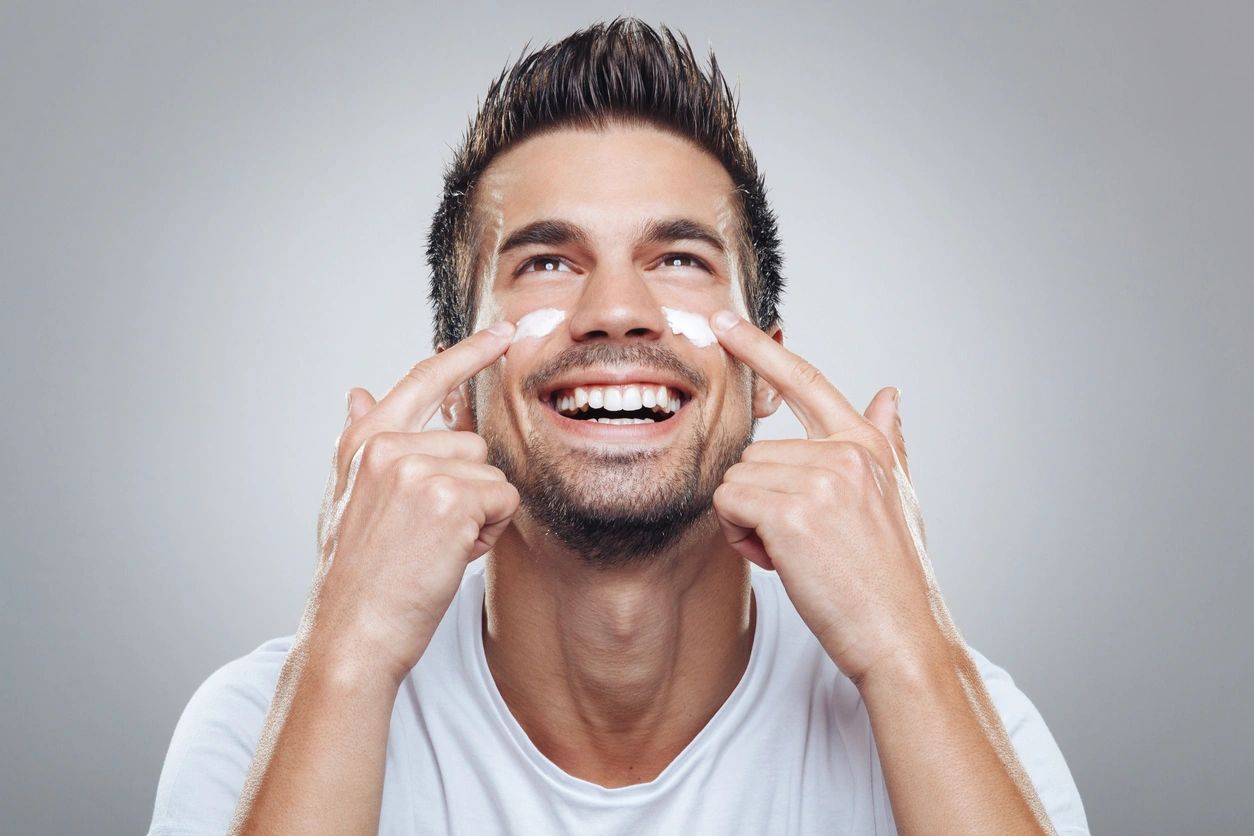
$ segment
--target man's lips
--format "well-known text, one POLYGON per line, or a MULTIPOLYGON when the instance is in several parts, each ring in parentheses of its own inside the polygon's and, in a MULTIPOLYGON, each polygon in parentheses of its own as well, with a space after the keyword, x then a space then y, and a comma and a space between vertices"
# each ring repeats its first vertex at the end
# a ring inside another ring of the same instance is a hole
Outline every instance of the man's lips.
POLYGON ((588 441, 603 441, 657 443, 672 437, 684 422, 690 397, 665 385, 649 382, 639 383, 591 384, 552 390, 547 398, 541 399, 543 412, 561 434, 588 441), (659 401, 658 394, 665 396, 659 401))
POLYGON ((566 369, 546 381, 535 390, 547 416, 561 433, 591 440, 642 441, 659 440, 674 433, 682 422, 678 419, 694 396, 694 382, 680 369, 668 369, 665 365, 648 363, 609 364, 566 369))
POLYGON ((565 417, 584 422, 605 423, 620 426, 638 423, 665 422, 693 397, 690 385, 667 371, 639 366, 614 366, 610 368, 571 370, 540 387, 539 398, 544 404, 565 417))

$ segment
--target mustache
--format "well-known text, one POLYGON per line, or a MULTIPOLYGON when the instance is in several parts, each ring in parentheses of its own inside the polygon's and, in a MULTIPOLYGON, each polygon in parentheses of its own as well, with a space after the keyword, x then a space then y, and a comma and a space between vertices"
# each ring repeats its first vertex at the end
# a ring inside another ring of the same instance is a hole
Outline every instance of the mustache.
POLYGON ((694 393, 705 392, 708 387, 708 378, 704 373, 688 364, 674 352, 660 345, 639 343, 626 345, 602 343, 583 343, 569 347, 526 376, 521 384, 524 392, 535 393, 556 377, 578 369, 631 365, 664 370, 678 377, 688 385, 694 393))

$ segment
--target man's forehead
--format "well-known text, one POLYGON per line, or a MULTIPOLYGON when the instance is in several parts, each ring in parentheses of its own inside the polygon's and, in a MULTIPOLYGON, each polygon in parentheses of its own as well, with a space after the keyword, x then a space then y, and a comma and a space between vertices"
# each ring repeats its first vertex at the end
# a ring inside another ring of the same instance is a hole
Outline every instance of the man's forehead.
POLYGON ((737 192, 729 175, 717 159, 688 140, 648 127, 611 127, 603 130, 564 129, 532 137, 505 151, 484 172, 475 191, 475 211, 481 228, 506 237, 520 227, 547 219, 561 219, 590 229, 632 235, 644 225, 659 219, 686 217, 716 229, 727 222, 733 214, 737 192))

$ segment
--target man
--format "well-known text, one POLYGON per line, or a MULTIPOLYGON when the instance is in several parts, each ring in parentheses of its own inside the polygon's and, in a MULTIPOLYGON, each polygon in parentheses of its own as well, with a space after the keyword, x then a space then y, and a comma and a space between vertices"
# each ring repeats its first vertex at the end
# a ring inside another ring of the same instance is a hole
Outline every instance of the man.
POLYGON ((451 168, 429 238, 438 349, 379 399, 353 388, 318 527, 322 558, 299 629, 218 670, 196 693, 178 725, 162 775, 151 833, 771 833, 1088 833, 1080 797, 1042 717, 1003 671, 966 646, 950 620, 927 563, 923 525, 909 480, 895 388, 884 388, 860 414, 820 372, 782 346, 778 240, 757 167, 737 124, 732 94, 712 57, 706 77, 686 41, 630 19, 615 19, 525 57, 494 83, 451 168), (751 443, 755 422, 785 404, 799 416, 808 438, 751 443), (451 431, 423 431, 438 410, 451 431))

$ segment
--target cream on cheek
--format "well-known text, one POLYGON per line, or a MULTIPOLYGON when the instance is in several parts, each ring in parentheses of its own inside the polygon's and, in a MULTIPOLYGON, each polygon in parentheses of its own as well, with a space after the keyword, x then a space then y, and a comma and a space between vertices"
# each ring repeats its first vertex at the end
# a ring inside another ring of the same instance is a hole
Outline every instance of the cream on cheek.
POLYGON ((661 309, 673 334, 685 336, 695 347, 702 348, 717 344, 717 339, 710 327, 706 316, 689 311, 662 306, 661 309))
POLYGON ((566 318, 566 311, 554 308, 543 308, 531 312, 519 318, 516 323, 516 329, 512 342, 517 342, 523 339, 538 339, 548 336, 566 318))

